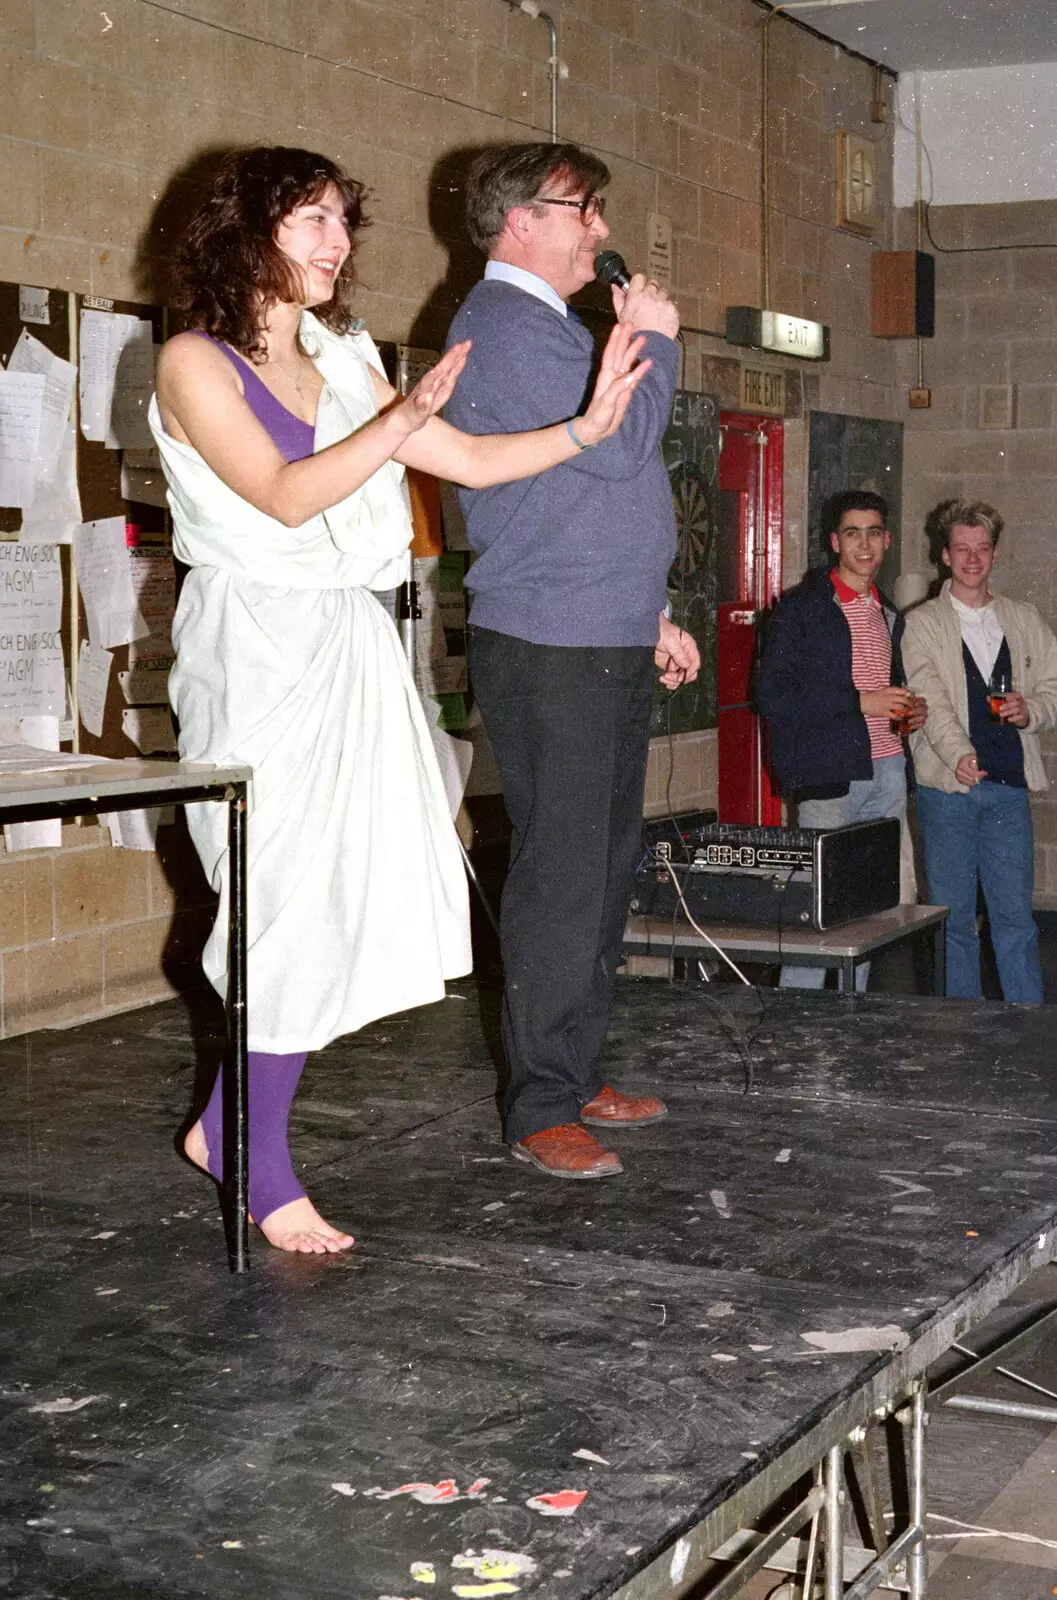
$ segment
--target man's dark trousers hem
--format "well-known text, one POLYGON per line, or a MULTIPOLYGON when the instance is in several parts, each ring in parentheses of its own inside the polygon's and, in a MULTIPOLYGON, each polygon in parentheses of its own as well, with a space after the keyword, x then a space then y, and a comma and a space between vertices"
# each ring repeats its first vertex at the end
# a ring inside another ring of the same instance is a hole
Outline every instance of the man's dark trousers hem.
POLYGON ((495 753, 512 828, 511 856, 500 916, 505 983, 503 1037, 510 1077, 504 1105, 505 1137, 512 1143, 546 1128, 578 1121, 580 1108, 604 1086, 599 1064, 610 1014, 615 976, 641 840, 643 801, 653 684, 652 649, 537 645, 487 629, 470 628, 470 675, 495 753))

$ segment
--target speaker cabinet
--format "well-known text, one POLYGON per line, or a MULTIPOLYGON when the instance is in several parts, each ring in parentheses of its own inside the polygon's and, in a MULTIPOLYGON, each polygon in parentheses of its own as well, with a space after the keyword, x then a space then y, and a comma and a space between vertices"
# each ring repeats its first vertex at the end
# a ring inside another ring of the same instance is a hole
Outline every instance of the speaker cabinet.
POLYGON ((918 251, 876 252, 872 255, 871 271, 872 286, 871 329, 873 336, 884 338, 933 338, 935 328, 935 267, 933 255, 918 251))

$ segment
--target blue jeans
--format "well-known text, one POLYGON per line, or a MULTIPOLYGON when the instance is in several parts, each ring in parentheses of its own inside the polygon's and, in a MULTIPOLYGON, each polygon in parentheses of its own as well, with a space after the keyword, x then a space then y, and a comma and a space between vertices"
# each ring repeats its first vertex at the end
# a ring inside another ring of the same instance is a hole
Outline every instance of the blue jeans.
POLYGON ((982 885, 1004 1000, 1039 1005, 1043 1001, 1037 930, 1032 913, 1033 869, 1033 829, 1027 790, 984 781, 964 793, 948 793, 929 787, 919 787, 917 800, 930 902, 951 907, 947 928, 947 992, 950 997, 981 998, 979 939, 976 926, 977 882, 982 885))
MULTIPOLYGON (((897 816, 905 827, 907 804, 905 758, 900 755, 873 761, 873 778, 852 782, 846 795, 830 799, 803 800, 798 806, 797 825, 806 828, 832 828, 897 816)), ((825 968, 782 966, 779 987, 823 989, 825 980, 825 968)), ((858 993, 866 990, 870 967, 869 961, 856 965, 855 986, 858 993)))

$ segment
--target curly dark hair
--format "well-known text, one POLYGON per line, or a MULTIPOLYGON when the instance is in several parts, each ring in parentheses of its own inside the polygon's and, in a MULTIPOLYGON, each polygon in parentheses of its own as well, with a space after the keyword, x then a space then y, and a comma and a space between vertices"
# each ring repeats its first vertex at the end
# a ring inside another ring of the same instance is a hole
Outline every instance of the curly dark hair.
POLYGON ((174 264, 181 305, 190 323, 252 358, 262 358, 266 352, 262 336, 264 310, 269 302, 297 303, 302 288, 296 268, 280 251, 275 238, 279 225, 296 207, 317 201, 329 184, 342 194, 352 249, 335 281, 333 299, 313 310, 323 323, 338 333, 346 333, 354 320, 350 304, 356 281, 353 265, 357 233, 370 223, 362 208, 367 189, 326 157, 306 150, 278 146, 258 146, 231 153, 219 168, 212 191, 189 223, 174 264))

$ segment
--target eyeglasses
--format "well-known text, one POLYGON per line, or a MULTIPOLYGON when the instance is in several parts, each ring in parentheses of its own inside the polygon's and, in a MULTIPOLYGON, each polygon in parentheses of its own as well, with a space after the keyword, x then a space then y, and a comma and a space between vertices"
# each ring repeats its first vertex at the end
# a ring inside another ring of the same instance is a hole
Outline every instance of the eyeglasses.
POLYGON ((592 193, 580 200, 540 197, 536 197, 532 203, 574 208, 579 211, 582 223, 587 226, 597 218, 604 216, 606 202, 605 197, 592 193))

